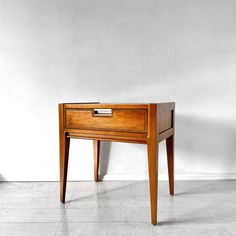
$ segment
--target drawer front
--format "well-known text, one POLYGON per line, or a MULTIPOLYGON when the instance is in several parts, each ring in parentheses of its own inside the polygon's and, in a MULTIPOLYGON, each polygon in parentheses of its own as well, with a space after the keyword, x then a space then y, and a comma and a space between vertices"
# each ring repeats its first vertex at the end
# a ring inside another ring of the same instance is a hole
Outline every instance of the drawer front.
POLYGON ((131 132, 146 133, 147 128, 147 110, 141 109, 108 109, 110 113, 98 113, 97 115, 94 109, 65 109, 65 127, 68 129, 92 130, 99 130, 116 131, 131 132))

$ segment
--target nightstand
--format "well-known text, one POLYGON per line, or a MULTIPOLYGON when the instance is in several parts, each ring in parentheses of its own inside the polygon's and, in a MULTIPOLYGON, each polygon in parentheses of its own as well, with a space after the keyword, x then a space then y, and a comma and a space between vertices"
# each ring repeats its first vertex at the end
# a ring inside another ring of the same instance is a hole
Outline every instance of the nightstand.
POLYGON ((59 104, 59 124, 60 146, 60 199, 63 204, 65 200, 69 151, 70 138, 89 139, 93 140, 94 156, 94 179, 98 182, 99 157, 100 141, 109 141, 147 144, 149 180, 151 210, 151 223, 156 225, 157 219, 157 195, 158 173, 158 145, 161 141, 166 140, 167 155, 169 179, 169 190, 171 195, 174 195, 174 129, 175 103, 169 103, 132 104, 114 104, 92 103, 69 103, 59 104))

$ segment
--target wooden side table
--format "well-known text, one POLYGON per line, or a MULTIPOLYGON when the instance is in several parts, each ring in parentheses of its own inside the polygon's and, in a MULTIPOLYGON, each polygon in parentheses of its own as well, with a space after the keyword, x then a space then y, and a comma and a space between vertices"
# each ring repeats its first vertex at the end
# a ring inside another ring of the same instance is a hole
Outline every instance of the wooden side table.
POLYGON ((59 105, 59 124, 60 146, 60 199, 63 204, 65 201, 68 163, 70 138, 92 139, 94 150, 94 179, 98 182, 99 157, 100 141, 110 141, 125 142, 147 144, 149 180, 151 213, 151 223, 156 225, 157 219, 157 194, 158 172, 158 145, 161 141, 166 140, 167 155, 169 179, 169 190, 171 195, 174 195, 174 127, 175 103, 135 104, 120 104, 84 103, 65 103, 59 105))

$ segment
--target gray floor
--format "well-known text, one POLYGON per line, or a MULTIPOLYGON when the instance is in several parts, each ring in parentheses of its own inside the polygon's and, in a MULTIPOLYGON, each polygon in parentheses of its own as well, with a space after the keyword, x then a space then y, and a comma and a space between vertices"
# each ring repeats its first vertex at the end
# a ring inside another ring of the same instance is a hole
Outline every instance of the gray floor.
POLYGON ((144 236, 153 235, 215 235, 236 235, 236 181, 182 181, 176 182, 176 196, 172 197, 168 195, 168 183, 164 181, 159 181, 159 194, 158 225, 153 227, 150 223, 149 195, 148 182, 141 181, 137 182, 123 181, 104 181, 99 183, 89 182, 72 182, 68 183, 67 195, 67 203, 63 205, 59 203, 59 184, 55 182, 18 182, 14 183, 10 182, 0 182, 0 235, 15 235, 19 236, 30 235, 44 235, 42 236, 53 235, 126 235, 144 236))

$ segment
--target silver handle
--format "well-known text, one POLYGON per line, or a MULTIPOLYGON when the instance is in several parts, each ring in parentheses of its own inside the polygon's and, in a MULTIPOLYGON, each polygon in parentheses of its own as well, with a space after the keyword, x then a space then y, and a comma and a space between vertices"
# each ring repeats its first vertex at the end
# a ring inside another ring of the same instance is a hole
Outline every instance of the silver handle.
POLYGON ((93 115, 96 116, 112 116, 112 109, 101 109, 97 108, 99 109, 94 109, 93 111, 93 115))

